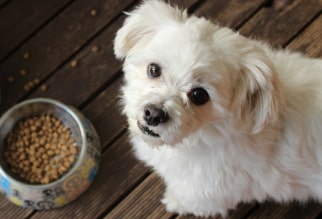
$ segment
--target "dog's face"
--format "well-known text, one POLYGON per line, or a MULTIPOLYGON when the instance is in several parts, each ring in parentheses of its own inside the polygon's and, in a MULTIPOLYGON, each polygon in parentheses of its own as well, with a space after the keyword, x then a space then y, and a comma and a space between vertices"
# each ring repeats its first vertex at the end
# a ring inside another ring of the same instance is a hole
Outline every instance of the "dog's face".
POLYGON ((143 136, 146 141, 153 141, 154 144, 164 143, 169 144, 174 144, 180 141, 185 137, 205 124, 217 118, 223 111, 222 106, 225 99, 222 99, 224 90, 217 90, 218 88, 215 84, 222 80, 221 76, 216 77, 210 58, 212 53, 206 41, 201 41, 198 36, 193 36, 192 28, 181 26, 173 26, 156 33, 147 44, 132 52, 127 56, 124 67, 125 75, 125 83, 123 90, 124 111, 129 120, 131 130, 143 136))
POLYGON ((125 58, 123 69, 125 73, 125 81, 122 91, 122 101, 132 134, 140 136, 147 142, 153 145, 159 145, 163 144, 174 145, 193 133, 197 133, 201 128, 208 124, 212 124, 229 118, 234 113, 237 120, 249 113, 254 113, 258 118, 251 119, 251 126, 255 131, 266 122, 272 108, 272 94, 275 89, 270 68, 262 62, 261 58, 266 59, 262 53, 251 48, 247 51, 242 49, 246 39, 225 28, 220 28, 203 19, 192 17, 188 18, 186 13, 171 7, 160 1, 150 1, 137 9, 126 21, 123 27, 118 31, 115 41, 115 53, 118 58, 125 58), (254 101, 261 98, 265 95, 261 111, 257 116, 253 106, 247 107, 242 106, 247 101, 254 101), (254 74, 244 76, 249 69, 253 69, 254 74), (243 58, 239 56, 248 51, 251 55, 243 58), (247 62, 255 62, 254 66, 248 66, 247 62), (255 59, 254 55, 260 55, 259 59, 255 59), (261 72, 263 67, 265 71, 266 75, 261 72), (267 90, 262 91, 261 85, 267 90), (256 63, 263 65, 258 67, 256 63))

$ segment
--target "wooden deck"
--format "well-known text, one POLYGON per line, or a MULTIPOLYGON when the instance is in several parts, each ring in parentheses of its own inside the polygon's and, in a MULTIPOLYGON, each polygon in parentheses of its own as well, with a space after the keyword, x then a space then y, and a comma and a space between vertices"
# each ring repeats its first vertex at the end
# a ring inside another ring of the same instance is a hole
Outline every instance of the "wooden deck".
MULTIPOLYGON (((92 121, 98 132, 102 143, 102 159, 98 175, 89 189, 77 200, 60 209, 40 212, 18 207, 8 202, 4 197, 0 196, 0 219, 33 218, 81 219, 104 218, 170 218, 182 219, 195 218, 190 216, 179 216, 166 212, 159 201, 163 192, 163 184, 159 177, 144 166, 133 157, 127 138, 126 123, 117 105, 117 96, 119 87, 122 80, 121 63, 114 58, 112 45, 116 30, 120 27, 125 17, 121 12, 135 7, 140 1, 128 0, 119 1, 109 0, 0 0, 0 85, 2 96, 2 102, 0 106, 0 114, 19 101, 40 96, 54 98, 77 107, 92 121), (37 77, 41 83, 26 90, 25 85, 37 77), (73 60, 77 60, 77 66, 73 67, 69 64, 73 60), (95 45, 99 48, 98 53, 91 50, 95 45), (44 92, 40 87, 44 84, 48 86, 44 92), (29 53, 30 57, 24 60, 24 53, 29 53), (91 10, 96 10, 96 15, 91 15, 91 10)), ((189 12, 217 21, 239 31, 244 35, 265 40, 277 47, 283 47, 303 52, 312 57, 322 57, 322 0, 276 0, 286 4, 279 6, 268 0, 172 0, 173 3, 189 8, 189 12)), ((304 204, 295 203, 289 204, 277 204, 269 201, 265 203, 245 203, 240 205, 238 209, 230 213, 229 218, 235 219, 244 218, 254 219, 261 218, 281 218, 285 219, 302 218, 313 219, 322 217, 322 204, 312 202, 304 204)))

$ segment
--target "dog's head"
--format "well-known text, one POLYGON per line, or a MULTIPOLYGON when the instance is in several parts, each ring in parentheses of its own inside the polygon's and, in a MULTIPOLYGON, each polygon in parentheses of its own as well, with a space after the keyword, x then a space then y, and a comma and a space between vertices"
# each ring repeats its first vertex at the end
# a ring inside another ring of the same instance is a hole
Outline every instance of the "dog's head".
POLYGON ((197 134, 200 129, 209 124, 221 123, 226 120, 233 124, 241 125, 254 133, 260 132, 265 126, 273 123, 276 119, 280 100, 279 95, 278 81, 271 62, 260 46, 228 29, 217 26, 202 18, 188 17, 187 13, 158 0, 146 1, 135 10, 129 14, 123 26, 117 33, 115 40, 114 49, 116 57, 124 60, 125 83, 122 89, 122 102, 124 106, 124 112, 128 118, 130 130, 152 144, 176 144, 193 133, 197 134))

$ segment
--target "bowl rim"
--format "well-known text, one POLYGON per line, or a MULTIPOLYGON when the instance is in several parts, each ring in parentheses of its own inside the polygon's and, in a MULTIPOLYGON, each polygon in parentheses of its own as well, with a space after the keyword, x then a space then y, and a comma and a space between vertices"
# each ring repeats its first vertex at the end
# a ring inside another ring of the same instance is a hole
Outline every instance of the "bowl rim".
POLYGON ((81 136, 82 144, 80 148, 81 149, 76 161, 72 167, 61 177, 56 180, 46 184, 32 184, 17 180, 8 173, 4 169, 0 163, 0 175, 7 178, 8 181, 20 186, 24 187, 28 187, 31 189, 45 189, 49 187, 53 187, 54 185, 62 183, 66 179, 72 175, 75 171, 82 163, 86 154, 87 149, 88 145, 87 145, 85 128, 83 126, 81 119, 79 116, 83 116, 75 107, 69 106, 65 104, 60 101, 49 98, 33 98, 21 102, 15 105, 8 110, 1 116, 0 121, 0 126, 4 122, 5 118, 16 110, 25 105, 36 103, 48 103, 56 106, 62 109, 71 116, 76 122, 80 130, 81 136))

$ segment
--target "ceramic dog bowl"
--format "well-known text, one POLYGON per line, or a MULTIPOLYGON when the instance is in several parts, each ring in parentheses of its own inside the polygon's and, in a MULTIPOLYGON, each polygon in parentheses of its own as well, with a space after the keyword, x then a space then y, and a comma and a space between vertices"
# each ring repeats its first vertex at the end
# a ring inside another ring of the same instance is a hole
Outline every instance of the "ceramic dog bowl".
POLYGON ((95 130, 89 121, 78 111, 74 108, 52 99, 42 98, 38 98, 28 100, 16 105, 7 111, 0 119, 0 193, 2 193, 12 202, 17 205, 38 210, 48 210, 62 206, 74 200, 82 194, 89 186, 96 174, 100 157, 100 145, 98 136, 95 130), (71 130, 72 136, 76 141, 76 147, 78 147, 78 151, 76 159, 71 167, 66 173, 56 180, 47 184, 33 184, 24 182, 12 172, 9 166, 5 161, 4 157, 4 153, 6 145, 6 139, 8 135, 14 128, 17 123, 23 119, 33 116, 43 114, 51 114, 63 123, 67 127, 71 130))

